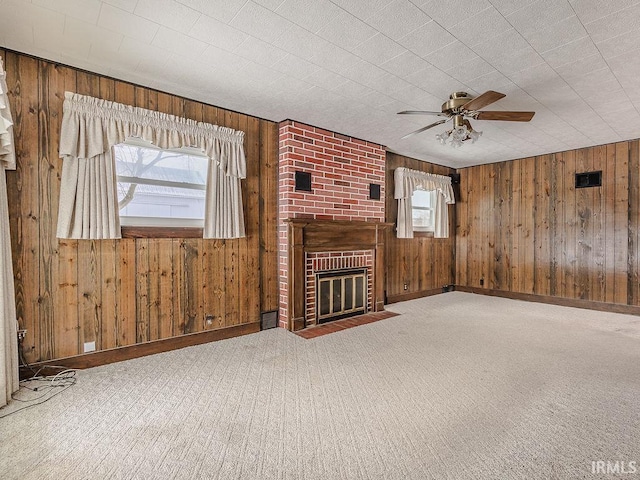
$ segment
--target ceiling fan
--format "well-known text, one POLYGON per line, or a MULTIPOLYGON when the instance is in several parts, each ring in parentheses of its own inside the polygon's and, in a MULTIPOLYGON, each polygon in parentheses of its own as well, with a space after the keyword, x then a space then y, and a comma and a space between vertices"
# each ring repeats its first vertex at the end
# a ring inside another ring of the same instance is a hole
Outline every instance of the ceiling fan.
POLYGON ((463 141, 472 140, 473 144, 482 133, 473 129, 468 119, 481 120, 513 121, 528 122, 533 118, 535 112, 497 111, 480 111, 480 109, 497 101, 507 95, 490 90, 475 98, 464 92, 453 92, 441 108, 441 112, 429 111, 402 111, 397 114, 412 115, 433 115, 447 118, 433 123, 410 133, 402 137, 404 139, 444 123, 453 118, 453 128, 441 134, 435 136, 443 145, 449 141, 452 146, 457 147, 461 146, 463 141))

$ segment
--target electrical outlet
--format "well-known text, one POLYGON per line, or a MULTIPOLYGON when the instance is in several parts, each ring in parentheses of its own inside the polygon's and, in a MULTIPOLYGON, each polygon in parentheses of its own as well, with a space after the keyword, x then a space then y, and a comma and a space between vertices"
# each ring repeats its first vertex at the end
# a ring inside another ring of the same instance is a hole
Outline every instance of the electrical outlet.
POLYGON ((22 341, 25 339, 27 332, 27 330, 25 329, 21 329, 17 331, 17 333, 18 341, 22 341))
POLYGON ((205 326, 209 326, 213 325, 215 317, 214 315, 209 314, 205 316, 205 326))
POLYGON ((484 278, 480 278, 480 286, 483 286, 484 284, 484 278))
POLYGON ((408 290, 408 285, 406 282, 404 285, 404 289, 405 291, 408 290))
POLYGON ((96 350, 95 340, 90 342, 85 342, 84 345, 84 353, 88 353, 96 350))

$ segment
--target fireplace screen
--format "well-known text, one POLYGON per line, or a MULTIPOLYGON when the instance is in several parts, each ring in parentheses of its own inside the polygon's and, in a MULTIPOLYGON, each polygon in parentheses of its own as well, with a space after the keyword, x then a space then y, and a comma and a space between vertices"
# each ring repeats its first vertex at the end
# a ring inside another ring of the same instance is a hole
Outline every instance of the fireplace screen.
POLYGON ((316 306, 317 322, 321 323, 367 312, 367 269, 357 269, 355 270, 345 270, 317 273, 316 278, 317 293, 316 298, 316 306))

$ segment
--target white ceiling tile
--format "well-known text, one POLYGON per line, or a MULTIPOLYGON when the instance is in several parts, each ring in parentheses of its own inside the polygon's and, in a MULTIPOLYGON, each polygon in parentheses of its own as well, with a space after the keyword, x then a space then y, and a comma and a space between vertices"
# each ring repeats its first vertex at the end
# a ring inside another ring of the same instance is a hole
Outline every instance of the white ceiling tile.
MULTIPOLYGON (((5 24, 6 28, 13 29, 13 25, 29 27, 36 29, 44 30, 44 34, 49 31, 56 35, 62 35, 64 27, 65 15, 31 3, 16 1, 7 1, 2 6, 2 13, 0 20, 5 24)), ((46 47, 46 42, 41 46, 46 47)))
POLYGON ((287 52, 267 43, 253 37, 248 37, 241 45, 234 50, 235 53, 246 59, 265 66, 271 66, 289 55, 287 52))
POLYGON ((54 53, 66 55, 74 60, 88 60, 91 44, 87 42, 78 42, 69 37, 66 37, 62 34, 58 32, 50 32, 45 29, 38 28, 34 28, 33 33, 34 39, 34 43, 42 45, 46 43, 46 50, 54 53), (44 41, 46 37, 46 42, 44 41))
POLYGON ((311 62, 324 67, 337 73, 341 73, 355 63, 359 62, 360 60, 357 56, 333 44, 327 42, 324 46, 316 51, 314 55, 309 60, 311 62))
POLYGON ((328 90, 336 90, 336 87, 343 84, 347 82, 346 78, 338 74, 326 69, 321 69, 320 71, 305 79, 305 80, 314 85, 321 88, 328 90))
POLYGON ((566 83, 555 70, 545 63, 543 63, 512 73, 508 75, 509 79, 515 84, 526 91, 529 88, 547 84, 551 82, 558 81, 566 83))
POLYGON ((410 50, 417 55, 424 58, 431 53, 443 47, 456 41, 455 37, 441 26, 435 21, 431 21, 414 30, 398 40, 399 44, 410 50))
POLYGON ((102 4, 108 4, 131 13, 133 13, 138 0, 102 0, 102 4))
POLYGON ((585 57, 598 54, 598 50, 589 36, 584 37, 558 47, 552 50, 549 50, 541 54, 544 59, 553 69, 569 63, 573 63, 576 59, 576 58, 585 57))
POLYGON ((397 76, 403 78, 417 71, 420 71, 430 65, 426 61, 414 54, 406 50, 405 52, 380 65, 380 67, 392 74, 397 76))
POLYGON ((292 78, 304 79, 318 73, 322 68, 319 66, 298 57, 292 54, 288 54, 288 55, 274 64, 272 68, 292 78))
POLYGON ((118 54, 126 63, 133 65, 137 60, 137 65, 136 70, 140 72, 144 72, 153 74, 157 76, 162 74, 169 59, 172 54, 167 55, 166 51, 158 47, 134 40, 128 37, 124 37, 122 42, 118 50, 118 54))
POLYGON ((619 89, 620 85, 614 74, 607 68, 587 73, 579 77, 572 77, 566 81, 580 96, 588 102, 591 99, 602 99, 611 98, 610 93, 619 89))
MULTIPOLYGON (((241 8, 245 5, 246 0, 178 0, 178 2, 195 11, 219 20, 225 23, 229 23, 239 12, 241 8)), ((152 2, 156 0, 148 0, 152 2)))
POLYGON ((407 88, 412 84, 407 81, 387 72, 383 75, 374 79, 367 86, 382 93, 392 96, 392 92, 402 90, 407 88))
POLYGON ((264 65, 259 64, 255 62, 250 61, 243 64, 238 70, 238 74, 243 75, 254 80, 259 79, 259 84, 268 85, 278 81, 282 78, 282 74, 264 65))
POLYGON ((464 82, 468 87, 477 92, 483 92, 490 90, 501 91, 502 87, 513 86, 511 80, 501 73, 496 70, 489 73, 464 82))
MULTIPOLYGON (((418 106, 432 104, 436 105, 441 104, 440 100, 430 93, 414 85, 409 85, 407 88, 394 91, 389 93, 389 96, 406 104, 418 106)), ((412 118, 411 121, 419 121, 419 117, 415 118, 412 118)), ((437 119, 435 119, 430 122, 425 123, 432 123, 437 119)), ((434 110, 438 111, 439 107, 434 110)))
POLYGON ((174 0, 138 0, 134 13, 137 15, 183 33, 187 33, 193 26, 199 17, 200 13, 174 0))
POLYGON ((384 70, 366 61, 360 61, 351 65, 347 68, 343 70, 342 75, 352 80, 367 86, 372 86, 377 79, 386 75, 390 75, 384 70))
POLYGON ((152 45, 164 49, 169 52, 191 58, 198 58, 205 50, 209 46, 204 42, 200 41, 179 32, 163 27, 161 27, 152 42, 152 45))
POLYGON ((441 0, 427 0, 429 1, 416 2, 420 9, 444 27, 448 28, 460 22, 465 19, 473 16, 490 7, 492 5, 486 0, 453 0, 445 2, 441 0))
POLYGON ((526 36, 525 37, 533 48, 539 52, 544 52, 555 49, 571 42, 587 37, 587 33, 582 24, 575 15, 566 18, 557 23, 536 31, 526 36))
POLYGON ((345 83, 341 84, 338 88, 339 93, 346 97, 355 99, 360 100, 369 95, 373 93, 378 93, 373 90, 367 87, 360 84, 347 79, 345 83))
POLYGON ((539 0, 510 14, 506 18, 510 24, 524 36, 527 37, 533 34, 540 29, 544 29, 547 25, 556 23, 563 19, 574 15, 574 12, 569 3, 565 0, 560 1, 556 0, 539 0))
POLYGON ((640 49, 617 56, 609 58, 607 63, 613 73, 626 91, 628 96, 632 97, 635 96, 640 89, 640 49))
POLYGON ((339 9, 336 16, 327 24, 318 31, 319 36, 347 50, 352 50, 363 42, 377 34, 376 30, 349 13, 339 9))
POLYGON ((386 35, 393 40, 397 40, 403 37, 408 33, 429 22, 431 18, 413 4, 407 0, 396 0, 367 17, 366 22, 386 35))
POLYGON ((104 4, 101 10, 100 16, 98 20, 98 26, 141 41, 149 43, 153 40, 159 28, 158 24, 138 16, 130 14, 121 9, 104 4))
POLYGON ((569 0, 572 7, 580 19, 582 23, 589 23, 638 3, 637 0, 569 0))
POLYGON ((489 0, 492 5, 503 15, 506 16, 530 4, 535 2, 537 0, 489 0))
POLYGON ((65 23, 64 34, 72 42, 99 44, 110 46, 115 46, 116 51, 123 38, 122 34, 115 33, 112 31, 83 21, 67 18, 65 23))
POLYGON ((328 43, 326 40, 317 36, 297 25, 289 22, 289 26, 285 29, 281 31, 272 43, 276 46, 284 50, 301 58, 308 60, 315 55, 318 50, 324 48, 328 43))
POLYGON ((55 11, 76 19, 95 24, 97 21, 101 5, 101 0, 56 0, 55 5, 54 6, 50 0, 32 0, 32 3, 39 6, 47 8, 55 7, 55 11))
POLYGON ((374 11, 376 11, 391 3, 394 0, 332 0, 333 3, 339 6, 346 11, 347 11, 359 18, 364 19, 374 11))
POLYGON ((429 65, 424 69, 407 76, 405 80, 440 99, 438 105, 444 102, 452 92, 468 90, 465 85, 453 78, 449 75, 432 65, 429 65))
POLYGON ((607 68, 607 65, 605 61, 599 53, 595 53, 586 57, 578 57, 579 59, 571 63, 560 66, 555 69, 559 75, 566 79, 577 78, 582 77, 591 72, 607 68))
POLYGON ((327 0, 314 0, 311 2, 304 2, 297 0, 286 0, 277 8, 276 13, 296 24, 314 33, 318 32, 322 28, 335 18, 341 11, 339 7, 327 0))
POLYGON ((466 45, 471 47, 503 32, 508 30, 512 27, 499 12, 491 6, 473 16, 466 18, 448 29, 455 37, 466 45))
POLYGON ((474 58, 468 61, 461 63, 446 71, 446 73, 450 75, 454 78, 463 83, 476 78, 496 71, 493 67, 479 56, 475 56, 474 58))
POLYGON ((239 30, 220 21, 206 15, 201 15, 189 32, 189 35, 199 40, 224 49, 231 51, 241 45, 250 36, 239 30))
POLYGON ((640 27, 640 3, 639 3, 596 20, 585 24, 586 29, 593 40, 597 44, 605 40, 633 30, 638 30, 640 27))
POLYGON ((630 31, 614 37, 612 37, 597 44, 598 49, 604 58, 606 59, 637 50, 640 45, 640 29, 630 31))
POLYGON ((208 46, 204 52, 200 55, 200 61, 205 65, 221 68, 230 71, 234 71, 242 67, 247 61, 236 55, 227 51, 214 46, 208 46))
POLYGON ((285 1, 283 0, 255 0, 256 2, 257 3, 261 5, 270 10, 274 11, 285 1))
POLYGON ((401 54, 408 51, 403 47, 383 34, 379 33, 352 50, 354 54, 367 61, 375 65, 380 65, 401 54))
POLYGON ((491 64, 495 59, 499 59, 514 52, 527 48, 530 44, 514 29, 510 29, 475 45, 472 50, 491 64))
MULTIPOLYGON (((8 15, 3 15, 0 19, 0 36, 2 36, 2 45, 7 48, 18 50, 28 51, 35 55, 35 51, 39 48, 34 46, 34 40, 33 27, 24 23, 11 22, 11 17, 8 15)), ((43 55, 43 59, 48 57, 43 55)))
POLYGON ((430 63, 442 70, 446 71, 456 67, 461 63, 467 62, 477 57, 477 54, 475 53, 468 47, 459 41, 455 41, 454 43, 449 44, 442 48, 426 56, 425 59, 430 63))
MULTIPOLYGON (((91 44, 90 54, 89 57, 91 62, 98 63, 105 63, 114 68, 130 70, 137 70, 140 63, 140 58, 139 54, 141 50, 138 50, 134 53, 126 48, 123 51, 121 43, 117 46, 101 43, 91 44)), ((141 43, 137 42, 135 43, 139 45, 141 43)))
POLYGON ((282 36, 283 32, 290 31, 291 23, 277 14, 249 0, 241 9, 235 17, 228 23, 232 26, 250 35, 271 43, 282 36))

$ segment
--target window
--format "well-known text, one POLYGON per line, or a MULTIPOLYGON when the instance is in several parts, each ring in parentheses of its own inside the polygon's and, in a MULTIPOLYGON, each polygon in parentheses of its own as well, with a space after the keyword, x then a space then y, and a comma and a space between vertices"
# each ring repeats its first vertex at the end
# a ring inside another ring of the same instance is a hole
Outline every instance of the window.
POLYGON ((435 224, 435 218, 436 191, 415 190, 412 196, 412 210, 413 232, 434 232, 435 224))
POLYGON ((203 153, 195 149, 161 150, 139 139, 133 139, 114 146, 114 152, 117 178, 118 200, 121 225, 141 227, 203 227, 205 202, 207 172, 209 160, 203 153))

